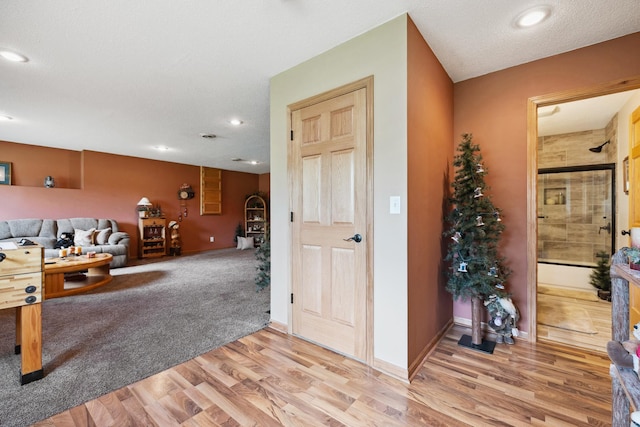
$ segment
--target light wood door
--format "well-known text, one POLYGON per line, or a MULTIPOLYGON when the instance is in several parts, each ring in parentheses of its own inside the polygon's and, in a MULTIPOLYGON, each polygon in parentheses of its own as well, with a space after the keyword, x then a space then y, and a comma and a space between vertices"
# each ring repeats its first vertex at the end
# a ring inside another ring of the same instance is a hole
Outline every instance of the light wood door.
POLYGON ((632 113, 630 122, 629 173, 629 178, 630 210, 629 215, 631 227, 640 227, 640 106, 632 113))
MULTIPOLYGON (((630 125, 629 168, 629 192, 630 196, 629 207, 629 213, 630 227, 640 227, 640 106, 631 114, 630 125)), ((630 302, 629 306, 630 318, 630 327, 632 328, 636 323, 640 322, 640 288, 634 286, 630 286, 630 302)))
POLYGON ((292 193, 293 219, 292 236, 293 286, 292 333, 361 360, 365 360, 366 352, 367 263, 366 258, 366 208, 367 204, 366 169, 366 89, 363 88, 292 112, 292 193), (362 241, 347 240, 357 234, 362 235, 362 241))

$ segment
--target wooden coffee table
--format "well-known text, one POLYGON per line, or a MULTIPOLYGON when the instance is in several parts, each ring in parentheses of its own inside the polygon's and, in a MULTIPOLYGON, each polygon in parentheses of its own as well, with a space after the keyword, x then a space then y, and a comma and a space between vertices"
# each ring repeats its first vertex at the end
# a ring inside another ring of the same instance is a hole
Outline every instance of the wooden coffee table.
POLYGON ((110 274, 110 266, 113 256, 110 254, 95 254, 95 258, 89 258, 85 255, 46 259, 44 268, 45 276, 44 299, 54 298, 77 294, 83 292, 93 289, 111 282, 112 278, 110 274), (74 279, 65 281, 65 273, 79 273, 74 279), (86 271, 84 275, 80 274, 86 271))

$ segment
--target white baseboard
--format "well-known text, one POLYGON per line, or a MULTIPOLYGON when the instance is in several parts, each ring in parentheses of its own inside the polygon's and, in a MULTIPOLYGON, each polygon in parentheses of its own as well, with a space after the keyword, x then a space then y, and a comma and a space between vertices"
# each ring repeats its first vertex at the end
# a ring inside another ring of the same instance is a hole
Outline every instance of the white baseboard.
POLYGON ((373 368, 381 372, 404 382, 409 383, 408 374, 408 370, 400 367, 389 362, 384 361, 376 358, 373 363, 373 368))
POLYGON ((286 324, 275 321, 270 321, 270 322, 269 326, 274 329, 285 334, 288 334, 288 325, 286 324))

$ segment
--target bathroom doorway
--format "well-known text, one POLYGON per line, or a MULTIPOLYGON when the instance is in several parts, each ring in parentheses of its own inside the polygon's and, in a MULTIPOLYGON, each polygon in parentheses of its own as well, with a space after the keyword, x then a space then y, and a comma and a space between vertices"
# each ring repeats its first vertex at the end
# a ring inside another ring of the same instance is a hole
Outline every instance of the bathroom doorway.
POLYGON ((528 149, 529 165, 528 205, 529 241, 528 251, 529 313, 530 339, 552 341, 603 352, 610 337, 610 303, 597 297, 597 290, 588 282, 601 250, 610 254, 627 244, 627 238, 620 236, 620 231, 628 226, 628 197, 622 191, 622 163, 628 147, 628 119, 631 103, 640 102, 640 80, 616 82, 596 88, 529 99, 528 107, 529 127, 528 149), (577 311, 589 314, 590 322, 574 328, 570 325, 551 330, 547 324, 552 322, 539 314, 546 309, 558 314, 568 313, 568 318, 575 319, 577 311), (610 114, 596 115, 592 113, 608 110, 610 114), (603 196, 601 201, 595 200, 594 192, 603 196), (600 335, 599 340, 592 340, 593 335, 600 335))
POLYGON ((611 336, 611 308, 610 297, 598 294, 597 289, 590 284, 590 275, 600 259, 610 259, 615 247, 616 218, 615 213, 615 163, 549 168, 539 168, 538 173, 538 294, 537 314, 539 339, 559 342, 599 351, 604 349, 611 336))

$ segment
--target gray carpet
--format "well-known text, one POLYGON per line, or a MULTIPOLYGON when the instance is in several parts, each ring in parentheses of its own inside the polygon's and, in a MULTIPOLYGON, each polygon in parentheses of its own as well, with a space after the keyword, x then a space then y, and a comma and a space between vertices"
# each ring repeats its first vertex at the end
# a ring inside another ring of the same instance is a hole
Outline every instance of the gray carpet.
POLYGON ((45 375, 43 379, 23 386, 19 385, 20 356, 14 354, 15 324, 14 309, 0 310, 0 426, 25 426, 176 365, 262 328, 269 322, 269 289, 258 291, 254 283, 256 268, 255 252, 226 249, 188 256, 166 257, 152 261, 134 261, 137 265, 112 270, 113 281, 106 286, 84 294, 48 300, 43 303, 43 364, 45 375))

